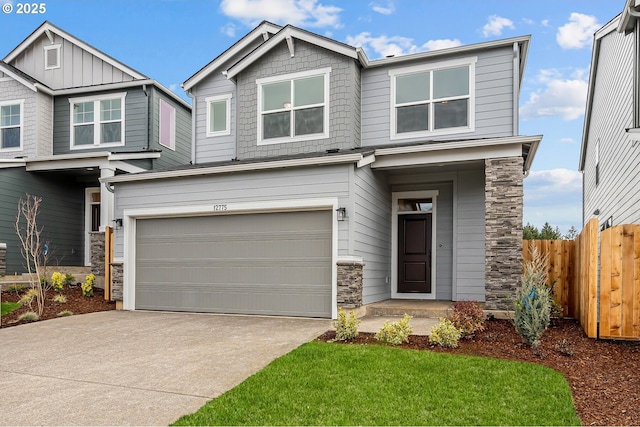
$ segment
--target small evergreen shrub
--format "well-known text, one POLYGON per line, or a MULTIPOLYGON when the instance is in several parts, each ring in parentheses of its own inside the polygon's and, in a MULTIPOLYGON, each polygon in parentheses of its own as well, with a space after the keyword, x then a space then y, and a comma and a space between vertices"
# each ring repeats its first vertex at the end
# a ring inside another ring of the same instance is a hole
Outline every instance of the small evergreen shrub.
POLYGON ((95 282, 95 276, 92 272, 92 274, 90 274, 85 277, 85 281, 81 286, 83 296, 85 296, 89 297, 93 296, 93 286, 95 282))
POLYGON ((75 277, 74 276, 70 274, 66 274, 64 277, 64 284, 68 286, 69 286, 73 285, 75 281, 75 277))
POLYGON ((454 303, 452 313, 447 317, 452 323, 461 333, 463 337, 471 338, 476 332, 484 330, 485 315, 483 310, 478 303, 471 301, 458 301, 454 303))
POLYGON ((62 292, 64 285, 64 275, 63 275, 59 272, 54 272, 51 277, 51 285, 54 291, 58 292, 62 292))
POLYGON ((398 345, 404 342, 408 342, 408 337, 413 331, 410 324, 411 316, 405 314, 402 319, 394 322, 385 321, 383 326, 375 335, 375 339, 383 343, 398 345))
POLYGON ((57 314, 57 317, 63 317, 72 316, 74 313, 68 310, 66 310, 57 314))
POLYGON ((61 294, 58 294, 54 296, 53 301, 57 303, 63 304, 67 302, 67 297, 61 294))
POLYGON ((439 323, 431 328, 429 338, 429 342, 432 344, 447 347, 454 348, 458 347, 458 342, 462 335, 462 331, 456 327, 452 321, 447 318, 442 318, 439 323))
POLYGON ((18 302, 23 306, 27 306, 31 308, 31 306, 33 302, 38 296, 38 292, 35 288, 30 288, 23 294, 18 302))
POLYGON ((332 323, 336 330, 336 335, 335 340, 339 341, 343 341, 350 340, 358 336, 358 327, 362 320, 356 318, 354 311, 350 311, 349 315, 340 307, 338 310, 338 319, 332 323))
POLYGON ((539 347, 541 337, 549 325, 552 306, 551 302, 552 298, 548 284, 547 286, 548 278, 546 267, 546 257, 542 256, 536 248, 532 246, 532 260, 525 262, 522 276, 521 285, 516 294, 514 306, 514 322, 516 330, 523 338, 528 343, 535 348, 539 347))
POLYGON ((14 293, 18 294, 23 291, 26 287, 23 285, 13 284, 8 287, 8 291, 14 293))
POLYGON ((32 311, 29 311, 19 316, 18 320, 22 322, 33 322, 38 320, 39 318, 38 314, 32 311))

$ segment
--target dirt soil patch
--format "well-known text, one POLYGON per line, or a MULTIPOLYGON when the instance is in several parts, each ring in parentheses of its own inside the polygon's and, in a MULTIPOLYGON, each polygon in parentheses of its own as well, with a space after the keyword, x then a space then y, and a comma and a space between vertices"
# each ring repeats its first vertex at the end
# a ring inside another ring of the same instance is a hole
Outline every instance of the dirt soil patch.
MULTIPOLYGON (((75 315, 111 310, 115 310, 115 302, 110 302, 105 300, 103 290, 94 287, 94 295, 91 297, 86 297, 82 295, 82 291, 79 285, 73 285, 71 286, 65 286, 61 294, 67 298, 67 302, 63 303, 58 303, 52 300, 57 293, 50 289, 46 294, 46 301, 43 314, 38 321, 40 321, 57 318, 59 313, 63 311, 70 311, 75 315)), ((20 307, 20 308, 6 315, 1 317, 1 328, 18 325, 24 323, 17 320, 24 313, 31 310, 27 307, 20 307)), ((22 292, 8 291, 6 290, 1 293, 1 302, 18 302, 22 292)), ((36 310, 36 304, 34 301, 33 306, 35 312, 36 310)))
MULTIPOLYGON (((587 338, 578 322, 572 319, 557 320, 543 335, 539 354, 534 354, 531 348, 523 342, 510 321, 502 320, 487 321, 485 331, 478 333, 471 339, 462 339, 457 349, 448 349, 430 345, 428 337, 415 335, 410 336, 409 341, 401 346, 406 348, 455 354, 491 357, 542 364, 563 374, 571 388, 576 409, 583 425, 640 425, 640 343, 634 342, 598 340, 587 338)), ((364 345, 379 345, 372 333, 360 333, 358 337, 347 344, 364 345)), ((335 331, 330 331, 318 338, 327 342, 335 337, 335 331)))

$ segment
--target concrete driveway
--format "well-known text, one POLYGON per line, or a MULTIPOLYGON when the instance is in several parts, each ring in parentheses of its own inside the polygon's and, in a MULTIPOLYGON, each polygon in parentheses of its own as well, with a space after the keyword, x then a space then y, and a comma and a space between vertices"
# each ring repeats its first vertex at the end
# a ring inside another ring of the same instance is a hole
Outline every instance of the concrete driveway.
POLYGON ((0 425, 167 425, 183 415, 194 412, 206 402, 232 388, 276 358, 306 342, 332 327, 329 320, 171 313, 111 311, 57 319, 32 324, 0 329, 0 425))

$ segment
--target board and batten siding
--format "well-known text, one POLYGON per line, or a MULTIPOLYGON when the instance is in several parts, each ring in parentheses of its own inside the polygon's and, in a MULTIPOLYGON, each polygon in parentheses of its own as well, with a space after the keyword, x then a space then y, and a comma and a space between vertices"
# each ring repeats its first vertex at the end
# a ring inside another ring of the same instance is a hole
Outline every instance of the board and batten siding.
POLYGON ((613 225, 633 223, 640 224, 640 154, 640 144, 638 134, 628 134, 624 129, 633 127, 633 68, 634 34, 624 35, 614 30, 600 39, 600 48, 593 93, 583 178, 583 221, 585 225, 593 216, 595 209, 600 211, 598 219, 601 226, 609 217, 613 217, 613 225), (596 186, 596 146, 599 145, 599 182, 596 186))
MULTIPOLYGON (((291 168, 278 170, 228 174, 149 181, 116 183, 115 217, 122 217, 125 209, 195 206, 200 205, 227 204, 245 202, 274 201, 337 197, 341 206, 346 205, 349 199, 349 181, 351 165, 336 165, 303 169, 291 168)), ((348 222, 338 222, 338 238, 339 244, 338 255, 351 255, 348 251, 348 222)), ((115 234, 116 240, 115 257, 123 257, 123 237, 122 230, 116 230, 115 234)))
POLYGON ((46 85, 54 90, 66 88, 93 86, 105 84, 125 82, 135 80, 132 76, 113 66, 85 50, 52 32, 54 39, 53 45, 60 44, 60 68, 45 70, 44 53, 44 47, 52 45, 45 33, 17 57, 11 61, 12 65, 46 85))
MULTIPOLYGON (((461 55, 440 59, 445 60, 477 56, 475 67, 475 131, 450 135, 442 135, 390 140, 390 117, 392 105, 390 97, 392 80, 388 73, 393 67, 381 67, 362 70, 362 146, 372 146, 428 140, 442 140, 492 137, 513 136, 513 51, 510 46, 481 52, 474 55, 461 55)), ((402 67, 424 63, 404 64, 402 67)))
POLYGON ((236 158, 236 130, 237 126, 236 113, 236 109, 237 97, 235 84, 220 73, 215 73, 205 79, 192 89, 192 94, 195 100, 195 106, 194 110, 195 118, 195 162, 200 163, 226 161, 236 158), (228 135, 207 137, 207 129, 208 123, 206 98, 221 95, 231 95, 230 104, 230 134, 228 135))
POLYGON ((84 188, 72 180, 56 178, 47 174, 29 173, 22 167, 0 169, 0 243, 7 243, 7 274, 24 272, 24 261, 20 252, 20 244, 14 228, 19 198, 25 198, 27 194, 42 197, 42 202, 37 219, 38 225, 42 230, 41 240, 48 243, 51 253, 51 263, 55 262, 66 265, 84 265, 84 188))
POLYGON ((391 272, 391 195, 386 176, 383 172, 373 172, 369 166, 354 169, 354 187, 351 205, 347 207, 350 224, 350 241, 352 240, 353 255, 361 257, 364 263, 363 274, 363 305, 391 298, 390 276, 391 272), (350 216, 349 212, 354 212, 350 216))
POLYGON ((147 89, 150 95, 149 111, 152 118, 150 123, 151 127, 150 150, 162 150, 161 157, 153 161, 153 168, 157 169, 188 164, 191 160, 191 132, 192 124, 190 110, 186 108, 171 97, 154 87, 148 87, 147 89), (159 142, 160 110, 160 99, 161 99, 175 109, 175 150, 162 146, 159 142))
MULTIPOLYGON (((398 171, 388 177, 393 192, 417 191, 438 190, 436 205, 436 251, 434 262, 436 269, 436 299, 452 300, 453 266, 453 181, 455 175, 451 174, 446 175, 420 172, 402 174, 398 171)), ((398 221, 395 217, 392 221, 398 221)))
POLYGON ((86 153, 94 151, 141 151, 147 148, 149 134, 148 117, 148 99, 140 86, 124 90, 90 93, 71 96, 59 96, 54 99, 54 120, 53 141, 54 155, 74 153, 86 153), (71 121, 70 110, 71 106, 69 99, 80 97, 81 98, 121 92, 126 92, 125 103, 125 121, 124 125, 125 145, 116 147, 101 147, 77 149, 71 150, 70 145, 71 121))

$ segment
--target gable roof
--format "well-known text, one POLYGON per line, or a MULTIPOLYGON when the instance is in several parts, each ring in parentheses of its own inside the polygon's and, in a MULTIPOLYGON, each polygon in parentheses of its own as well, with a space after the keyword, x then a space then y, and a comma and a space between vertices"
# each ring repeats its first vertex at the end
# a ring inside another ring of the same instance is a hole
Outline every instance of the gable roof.
POLYGON ((45 21, 3 59, 8 64, 21 54, 43 35, 51 38, 51 33, 55 34, 95 56, 117 69, 139 80, 148 79, 148 77, 129 67, 83 41, 75 37, 47 21, 45 21))
POLYGON ((2 72, 31 90, 35 92, 39 89, 43 91, 48 94, 52 94, 52 90, 47 86, 40 82, 34 78, 18 69, 10 64, 0 60, 0 72, 2 72))
POLYGON ((264 21, 246 35, 186 80, 181 86, 187 91, 211 74, 220 68, 226 63, 231 60, 246 48, 260 38, 267 40, 271 34, 277 33, 283 27, 266 21, 264 21))

